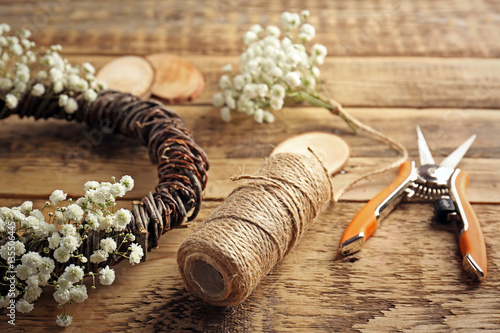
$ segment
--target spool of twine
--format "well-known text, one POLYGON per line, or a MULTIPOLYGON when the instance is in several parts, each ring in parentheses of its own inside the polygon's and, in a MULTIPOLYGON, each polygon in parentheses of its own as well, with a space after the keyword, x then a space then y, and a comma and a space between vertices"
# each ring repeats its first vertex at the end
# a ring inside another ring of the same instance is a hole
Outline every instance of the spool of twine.
POLYGON ((230 194, 182 244, 179 249, 177 259, 181 275, 188 291, 213 305, 230 306, 239 304, 249 296, 260 282, 296 245, 325 205, 332 200, 333 192, 328 173, 319 160, 299 154, 282 153, 270 157, 262 167, 252 176, 240 176, 234 178, 247 180, 230 194))

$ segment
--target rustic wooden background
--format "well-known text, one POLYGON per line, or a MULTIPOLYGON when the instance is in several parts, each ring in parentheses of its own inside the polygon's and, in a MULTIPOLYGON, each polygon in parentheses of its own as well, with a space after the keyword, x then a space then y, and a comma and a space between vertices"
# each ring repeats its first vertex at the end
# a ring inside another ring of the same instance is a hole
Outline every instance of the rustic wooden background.
MULTIPOLYGON (((174 106, 209 156, 211 165, 203 209, 191 227, 173 230, 161 239, 160 248, 151 252, 146 263, 132 267, 125 263, 118 265, 115 285, 94 290, 86 302, 68 307, 67 313, 74 316, 74 323, 66 331, 159 331, 252 332, 256 331, 435 332, 473 332, 483 329, 500 331, 500 220, 500 172, 500 2, 491 0, 438 1, 434 0, 281 1, 107 0, 0 0, 0 22, 32 28, 38 45, 63 44, 65 55, 74 62, 92 61, 97 68, 120 55, 170 52, 185 57, 202 71, 206 80, 206 91, 193 102, 174 106), (352 156, 344 172, 333 179, 336 188, 394 158, 396 153, 362 133, 354 136, 342 121, 321 109, 302 106, 282 110, 273 125, 258 126, 244 116, 225 125, 210 102, 224 63, 237 64, 244 32, 253 24, 277 24, 281 11, 311 10, 311 21, 317 28, 317 42, 324 43, 330 52, 321 74, 330 93, 361 121, 399 140, 416 159, 415 125, 419 123, 438 161, 473 133, 479 135, 460 166, 472 175, 468 194, 482 226, 488 251, 489 276, 480 285, 471 281, 462 268, 456 230, 433 224, 431 204, 403 204, 388 218, 362 251, 346 259, 335 255, 341 233, 358 210, 397 175, 395 170, 361 183, 323 213, 298 246, 260 285, 248 300, 235 308, 217 308, 191 297, 184 288, 176 264, 176 250, 184 238, 235 186, 229 179, 232 175, 255 170, 276 144, 291 135, 316 130, 339 133, 352 145, 352 156)), ((136 189, 120 205, 125 207, 154 187, 156 179, 155 167, 148 162, 146 149, 133 141, 119 137, 99 136, 74 123, 11 118, 0 122, 0 205, 12 206, 29 199, 40 205, 55 188, 63 188, 73 196, 83 195, 82 184, 88 180, 104 180, 130 173, 136 180, 136 189)), ((48 289, 31 314, 17 316, 15 331, 56 331, 55 316, 59 312, 48 289)), ((0 329, 12 329, 2 314, 0 329)))

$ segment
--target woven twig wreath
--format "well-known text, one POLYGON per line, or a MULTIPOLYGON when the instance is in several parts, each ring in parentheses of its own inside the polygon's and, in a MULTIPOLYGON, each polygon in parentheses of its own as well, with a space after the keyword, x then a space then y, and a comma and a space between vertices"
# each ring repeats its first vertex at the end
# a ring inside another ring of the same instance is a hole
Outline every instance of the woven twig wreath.
MULTIPOLYGON (((77 97, 78 111, 73 114, 68 114, 58 104, 57 99, 41 98, 27 94, 15 109, 9 109, 0 100, 0 120, 16 113, 20 118, 33 117, 37 119, 55 118, 84 123, 89 127, 109 130, 113 134, 120 134, 137 139, 148 148, 150 158, 153 163, 157 164, 159 181, 155 189, 147 194, 142 200, 132 202, 132 219, 124 231, 136 235, 136 242, 149 251, 158 246, 159 238, 168 230, 196 217, 200 208, 203 191, 206 185, 209 165, 205 152, 196 144, 177 113, 158 102, 150 100, 143 100, 130 94, 107 90, 100 93, 95 101, 89 102, 81 96, 77 97)), ((81 251, 87 255, 98 248, 102 236, 99 231, 90 231, 89 236, 81 246, 81 251)), ((42 242, 30 245, 30 239, 24 239, 25 245, 32 246, 32 251, 40 251, 47 245, 42 242)), ((112 265, 123 258, 111 256, 107 262, 99 264, 99 266, 112 265)), ((95 269, 94 264, 88 263, 87 269, 95 269)), ((0 246, 5 243, 6 239, 0 240, 0 246)))

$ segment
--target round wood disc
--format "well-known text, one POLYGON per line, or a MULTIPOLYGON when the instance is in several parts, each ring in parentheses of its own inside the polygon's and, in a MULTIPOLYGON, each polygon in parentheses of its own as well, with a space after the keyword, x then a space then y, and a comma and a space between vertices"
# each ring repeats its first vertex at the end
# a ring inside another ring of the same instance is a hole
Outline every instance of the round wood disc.
POLYGON ((147 98, 151 95, 151 91, 155 78, 155 74, 153 66, 146 58, 138 56, 124 56, 113 60, 102 67, 97 74, 96 78, 105 82, 110 90, 111 89, 132 94, 142 98, 147 98))
POLYGON ((308 132, 290 138, 277 145, 272 152, 272 154, 289 152, 287 153, 297 153, 307 155, 311 154, 308 148, 312 149, 315 155, 321 160, 325 167, 331 175, 338 173, 345 165, 350 155, 350 145, 342 138, 334 134, 323 132, 308 132))
POLYGON ((205 86, 204 77, 196 67, 186 60, 176 55, 165 53, 154 54, 148 55, 147 58, 154 66, 156 73, 155 84, 152 91, 153 95, 169 103, 174 103, 186 101, 190 101, 198 97, 202 92, 205 86))

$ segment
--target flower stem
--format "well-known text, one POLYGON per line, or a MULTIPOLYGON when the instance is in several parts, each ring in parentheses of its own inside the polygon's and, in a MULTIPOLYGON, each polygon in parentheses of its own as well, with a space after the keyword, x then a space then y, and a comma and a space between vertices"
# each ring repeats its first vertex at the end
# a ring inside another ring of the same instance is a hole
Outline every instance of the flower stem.
POLYGON ((357 125, 345 117, 341 110, 336 109, 334 106, 318 97, 313 96, 306 92, 302 91, 298 91, 290 94, 289 95, 297 100, 306 102, 315 106, 321 107, 326 109, 336 114, 352 129, 355 134, 359 130, 357 125))

